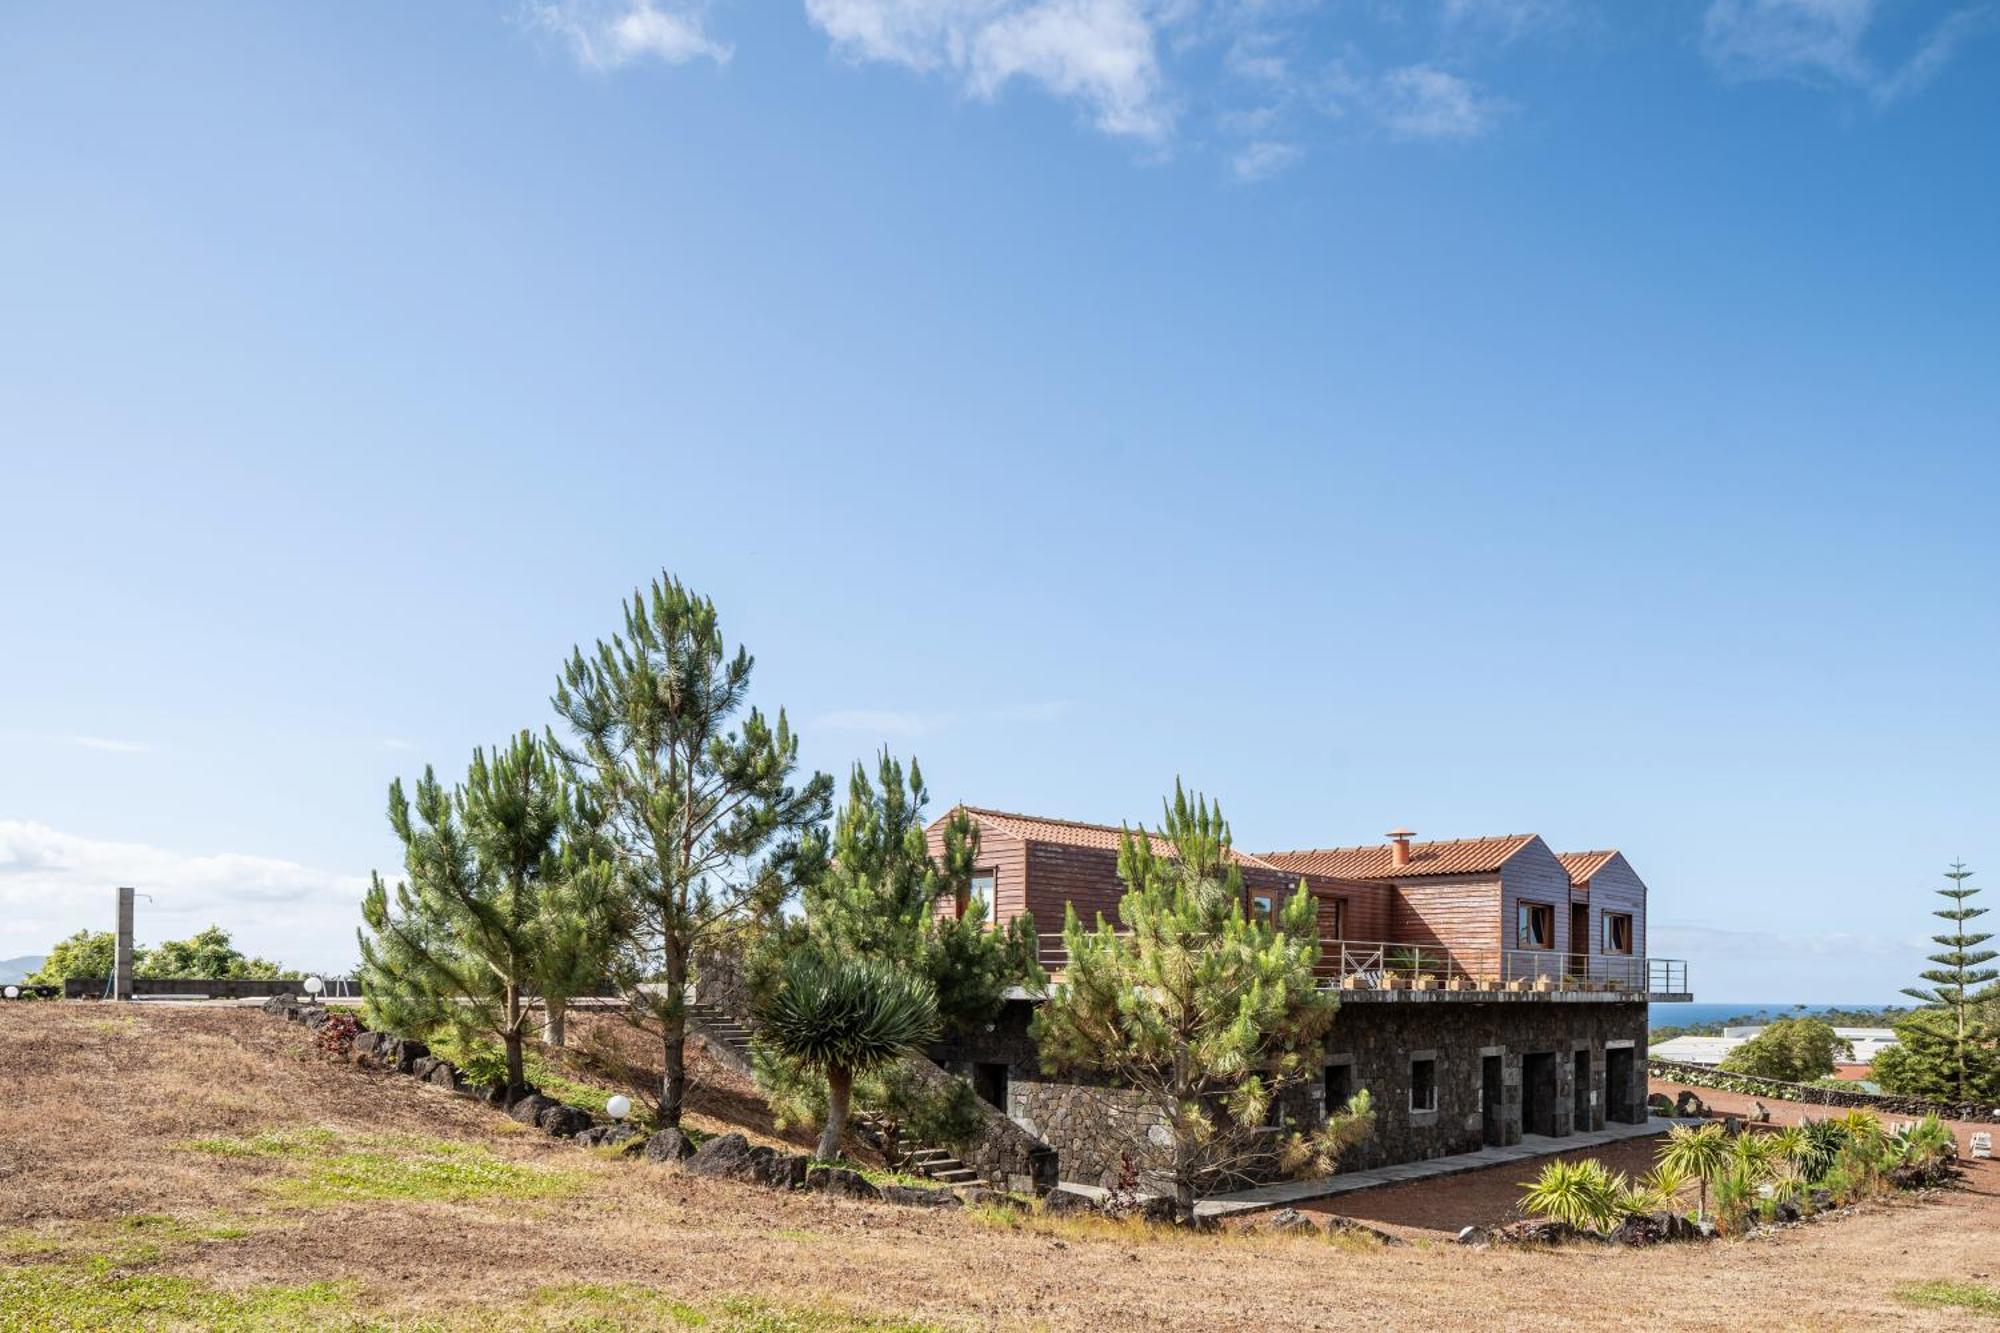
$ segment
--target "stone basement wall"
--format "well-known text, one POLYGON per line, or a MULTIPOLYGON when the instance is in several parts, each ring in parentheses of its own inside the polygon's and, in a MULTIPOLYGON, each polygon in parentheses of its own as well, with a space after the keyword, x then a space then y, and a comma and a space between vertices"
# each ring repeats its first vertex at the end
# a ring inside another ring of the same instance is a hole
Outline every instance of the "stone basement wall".
MULTIPOLYGON (((134 977, 132 985, 134 997, 157 996, 198 996, 209 999, 267 998, 297 995, 300 989, 299 979, 235 978, 205 979, 134 977)), ((106 995, 111 987, 108 978, 71 978, 64 980, 64 999, 93 999, 106 995)), ((358 992, 358 987, 350 980, 347 984, 358 992)))
MULTIPOLYGON (((1371 1092, 1377 1117, 1374 1136, 1343 1159, 1344 1169, 1361 1169, 1476 1151, 1483 1146, 1483 1075, 1486 1056, 1501 1058, 1500 1138, 1506 1145, 1520 1142, 1523 1132, 1523 1056, 1545 1053, 1554 1057, 1548 1117, 1554 1137, 1603 1128, 1612 1109, 1621 1105, 1627 1122, 1645 1119, 1647 1007, 1643 1002, 1562 1003, 1353 1001, 1342 1005, 1326 1044, 1326 1064, 1349 1064, 1351 1088, 1371 1092), (1411 1062, 1419 1054, 1436 1059, 1437 1110, 1421 1113, 1410 1108, 1411 1062), (1574 1111, 1574 1063, 1577 1050, 1589 1052, 1589 1124, 1579 1122, 1574 1111), (1630 1074, 1619 1098, 1605 1085, 1612 1050, 1630 1050, 1630 1074)), ((1313 1089, 1315 1100, 1323 1096, 1324 1082, 1313 1089)))
MULTIPOLYGON (((1351 1000, 1343 1004, 1326 1044, 1325 1063, 1349 1066, 1351 1089, 1371 1091, 1376 1113, 1375 1136, 1343 1158, 1343 1169, 1359 1169, 1474 1151, 1483 1146, 1483 1058, 1490 1053, 1502 1057, 1501 1139, 1508 1144, 1522 1139, 1522 1055, 1541 1052, 1554 1056, 1548 1119, 1556 1135, 1603 1128, 1614 1100, 1606 1086, 1610 1049, 1630 1051, 1623 1110, 1634 1123, 1645 1119, 1647 1008, 1643 1002, 1598 1001, 1559 1003, 1542 996, 1510 995, 1485 1002, 1439 996, 1437 1002, 1351 1000), (1437 1111, 1413 1112, 1409 1106, 1411 1058, 1420 1052, 1437 1060, 1437 1111), (1590 1055, 1590 1124, 1577 1123, 1574 1113, 1574 1058, 1579 1048, 1590 1055)), ((1008 1117, 1060 1154, 1063 1180, 1094 1184, 1116 1183, 1128 1154, 1143 1174, 1161 1116, 1131 1092, 1043 1074, 1028 1028, 1034 1006, 1010 1001, 989 1031, 932 1052, 946 1067, 970 1075, 979 1064, 1005 1066, 1008 1117)), ((1294 1124, 1317 1125, 1323 1118, 1324 1079, 1317 1076, 1290 1098, 1285 1114, 1294 1124)))
POLYGON ((1953 1103, 1788 1082, 1751 1075, 1727 1073, 1709 1067, 1664 1060, 1650 1060, 1647 1067, 1649 1075, 1669 1082, 1785 1101, 1833 1107, 1866 1109, 1890 1115, 1919 1117, 1934 1113, 1941 1119, 1965 1122, 2000 1123, 2000 1108, 1977 1103, 1953 1103))

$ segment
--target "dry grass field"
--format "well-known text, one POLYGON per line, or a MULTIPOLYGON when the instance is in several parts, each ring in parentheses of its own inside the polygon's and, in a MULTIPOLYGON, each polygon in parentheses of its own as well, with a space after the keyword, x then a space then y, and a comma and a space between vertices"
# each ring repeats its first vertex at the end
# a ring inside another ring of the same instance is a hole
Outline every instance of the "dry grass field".
MULTIPOLYGON (((252 1011, 43 1004, 0 1008, 0 1331, 83 1328, 718 1329, 1004 1328, 1008 1329, 1659 1328, 1996 1328, 2000 1321, 1920 1284, 1991 1280, 2000 1265, 2000 1179, 1983 1169, 1967 1189, 1928 1202, 1904 1201, 1774 1236, 1702 1247, 1537 1253, 1471 1250, 1436 1241, 1391 1248, 1331 1239, 1153 1234, 1113 1224, 903 1210, 689 1178, 670 1168, 606 1159, 517 1127, 495 1111, 412 1081, 329 1062, 312 1052, 307 1034, 252 1011)), ((722 1128, 732 1102, 718 1093, 704 1105, 705 1127, 722 1128)))

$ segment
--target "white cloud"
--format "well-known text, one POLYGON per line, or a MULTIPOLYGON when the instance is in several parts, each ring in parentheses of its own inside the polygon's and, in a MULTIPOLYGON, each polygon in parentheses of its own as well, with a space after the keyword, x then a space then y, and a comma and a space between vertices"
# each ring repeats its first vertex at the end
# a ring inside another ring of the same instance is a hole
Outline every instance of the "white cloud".
POLYGON ((85 748, 105 752, 127 754, 148 753, 152 747, 143 743, 89 736, 76 736, 70 738, 73 744, 85 748))
POLYGON ((382 741, 384 748, 395 751, 406 752, 414 751, 417 747, 411 742, 400 738, 390 737, 382 741))
POLYGON ((806 14, 830 38, 836 51, 848 59, 900 64, 923 73, 944 72, 956 77, 968 93, 991 100, 1016 79, 1040 85, 1052 94, 1084 105, 1098 129, 1111 134, 1155 141, 1165 138, 1174 125, 1156 49, 1159 22, 1173 13, 1140 0, 805 0, 806 14))
POLYGON ((230 853, 192 855, 142 844, 98 840, 65 833, 42 823, 0 820, 0 956, 45 951, 49 944, 80 929, 110 929, 114 920, 116 887, 129 884, 150 897, 137 903, 141 943, 184 937, 214 922, 231 932, 240 948, 299 966, 347 967, 355 960, 354 934, 367 877, 314 869, 287 860, 230 853))
POLYGON ((1303 150, 1295 144, 1269 140, 1257 140, 1243 146, 1232 158, 1231 169, 1237 179, 1246 182, 1262 181, 1282 172, 1298 162, 1303 156, 1303 150))
POLYGON ((1857 88, 1883 104, 1920 89, 1947 63, 1961 43, 1991 21, 1993 11, 1985 5, 1958 9, 1943 16, 1902 60, 1884 65, 1863 48, 1884 7, 1880 0, 1711 0, 1703 21, 1703 50, 1710 62, 1725 73, 1738 78, 1790 78, 1857 88))
POLYGON ((566 40, 578 62, 590 68, 609 69, 648 59, 679 66, 701 58, 722 64, 732 56, 730 47, 708 35, 704 0, 529 0, 526 11, 531 23, 566 40))
POLYGON ((1484 94, 1469 80, 1429 65, 1414 65, 1388 71, 1374 82, 1370 99, 1370 111, 1393 133, 1401 137, 1428 139, 1462 139, 1478 137, 1488 131, 1504 104, 1484 94))

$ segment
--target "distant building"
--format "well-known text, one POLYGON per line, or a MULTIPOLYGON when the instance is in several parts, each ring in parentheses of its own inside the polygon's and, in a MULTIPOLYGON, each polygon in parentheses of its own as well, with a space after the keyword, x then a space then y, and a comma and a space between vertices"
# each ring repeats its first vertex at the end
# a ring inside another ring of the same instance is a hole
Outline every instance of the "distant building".
MULTIPOLYGON (((1719 1066, 1730 1053, 1766 1030, 1764 1025, 1725 1028, 1721 1036, 1684 1035, 1651 1046, 1652 1058, 1710 1067, 1719 1066)), ((1836 1065, 1833 1077, 1854 1081, 1865 1081, 1879 1052, 1897 1043, 1893 1029, 1835 1027, 1836 1035, 1850 1042, 1854 1051, 1853 1059, 1836 1065)))

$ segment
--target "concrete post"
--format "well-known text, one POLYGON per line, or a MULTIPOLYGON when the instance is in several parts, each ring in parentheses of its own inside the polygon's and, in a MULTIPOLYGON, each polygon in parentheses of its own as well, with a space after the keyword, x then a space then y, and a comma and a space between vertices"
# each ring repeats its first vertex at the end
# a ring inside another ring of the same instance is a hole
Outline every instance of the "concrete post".
POLYGON ((118 887, 117 919, 113 989, 113 999, 129 1002, 133 997, 134 926, 135 890, 131 887, 118 887))

